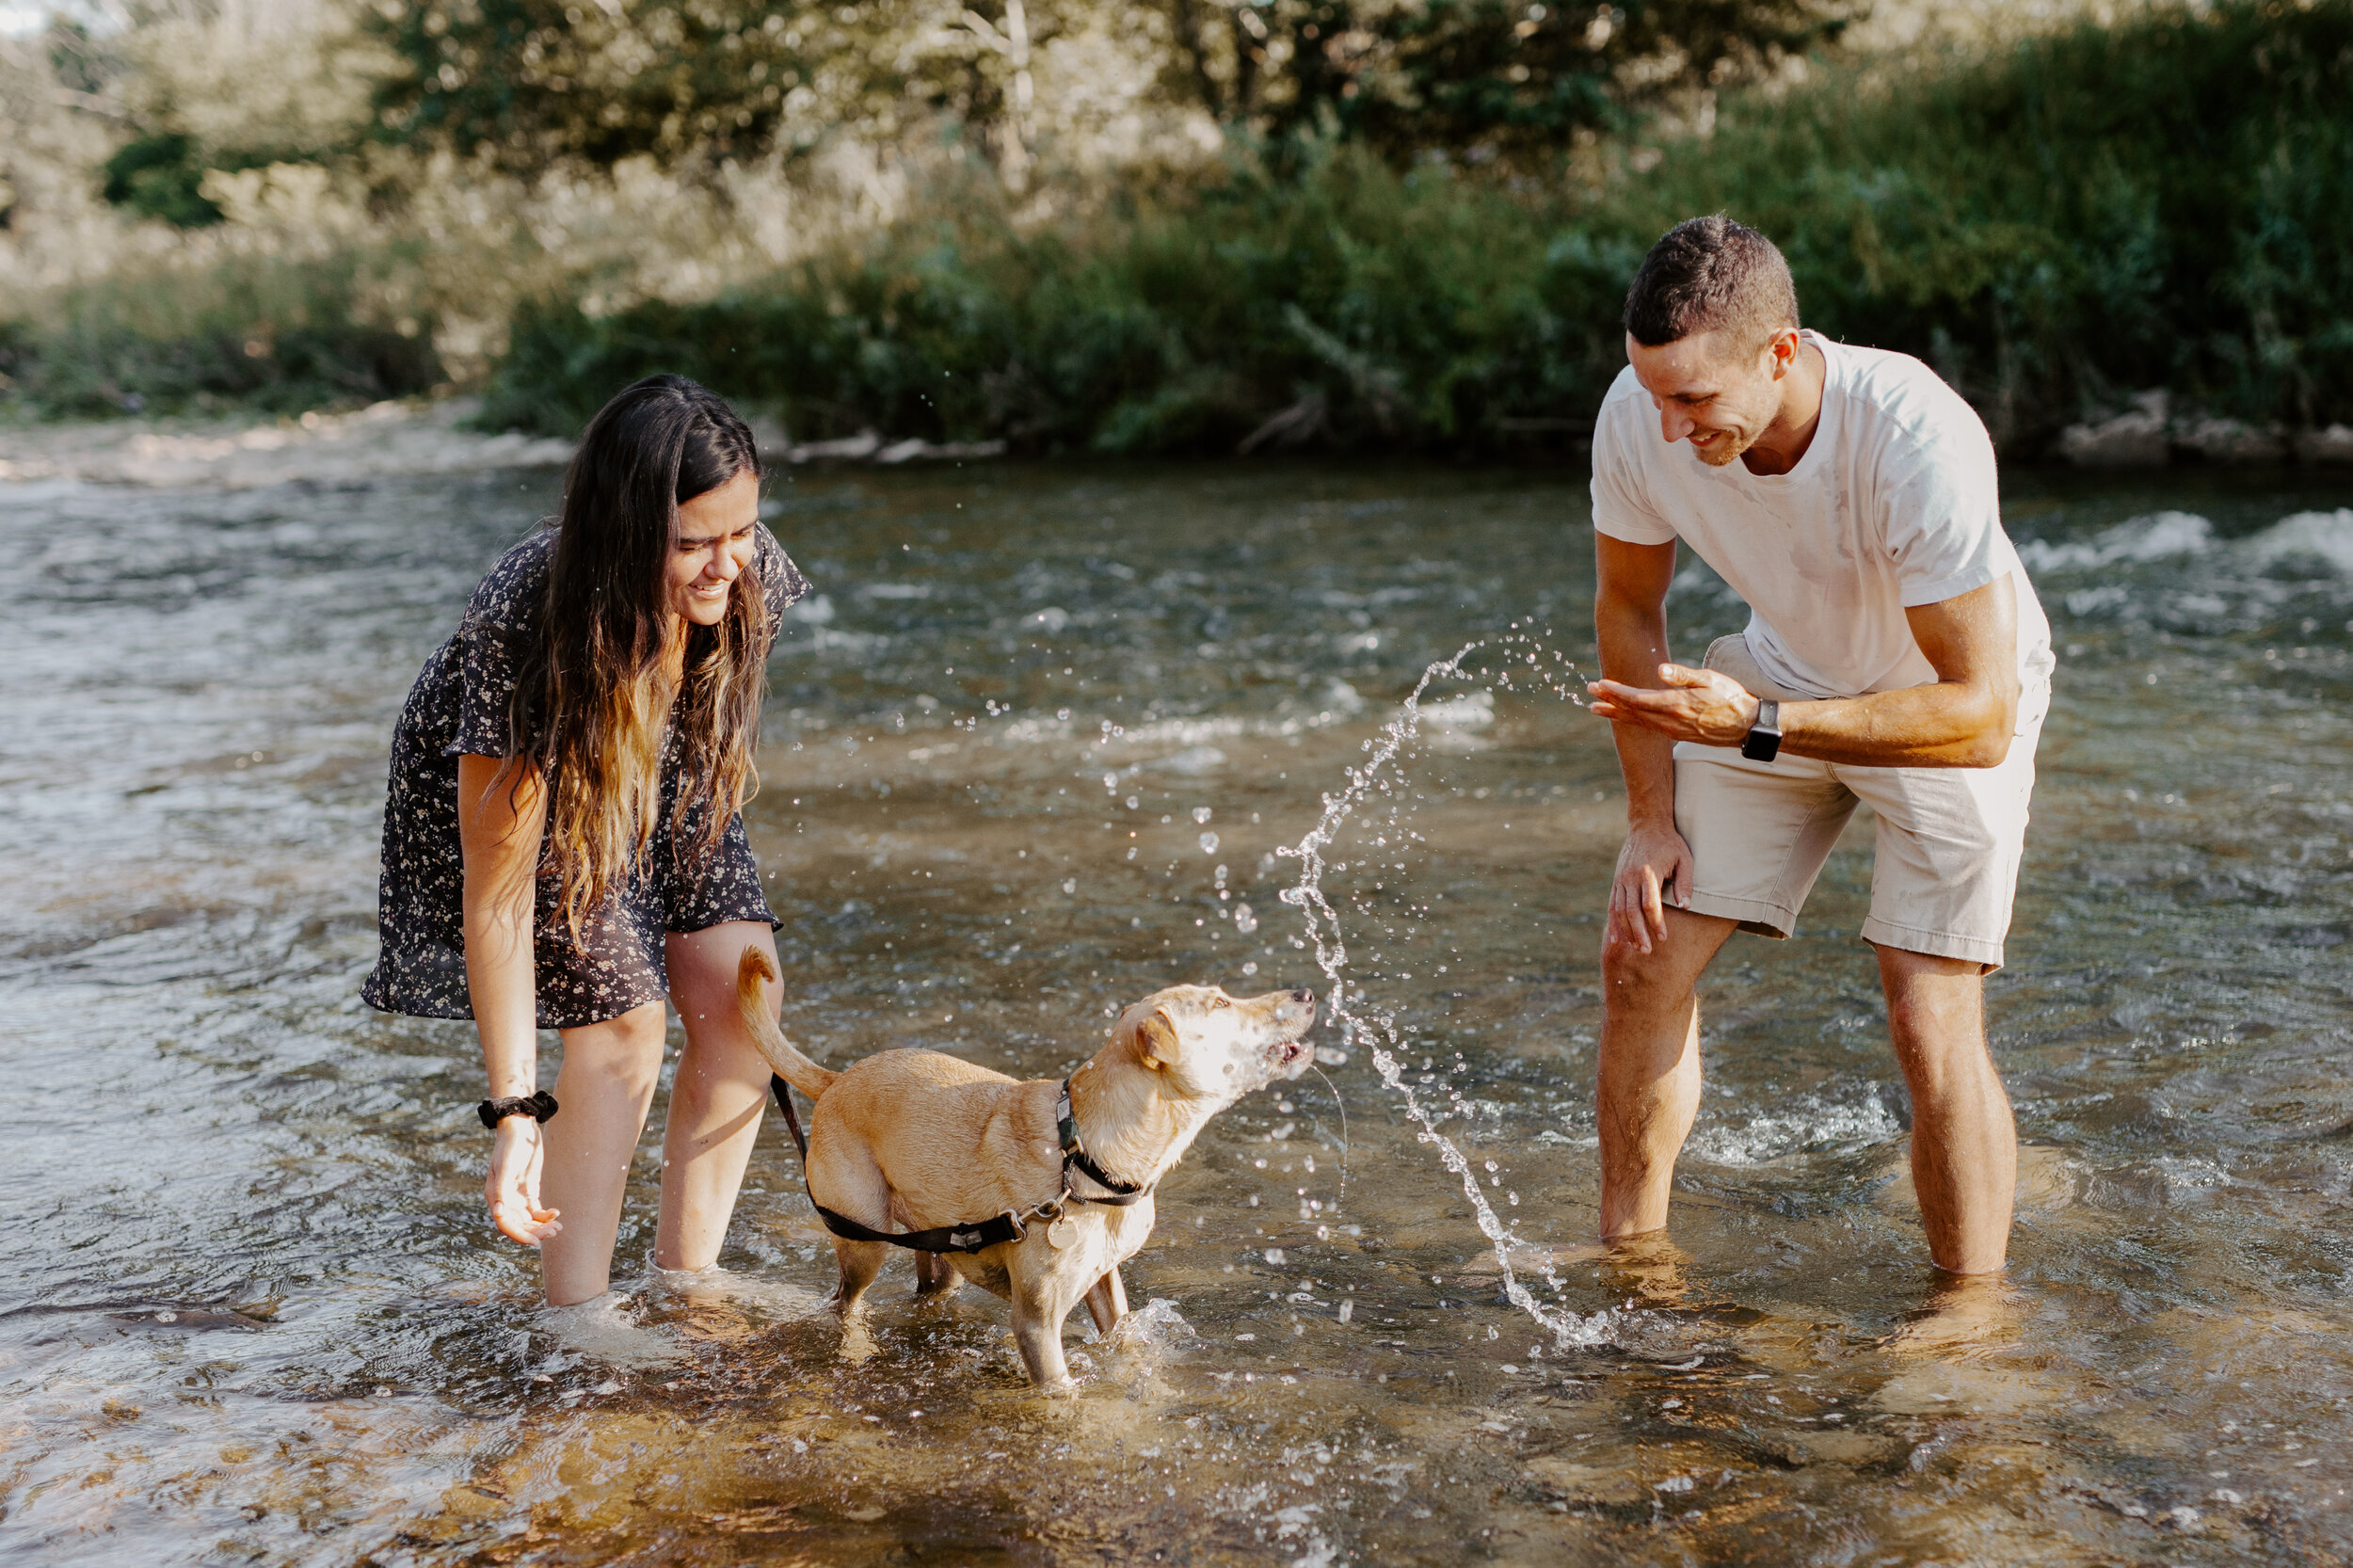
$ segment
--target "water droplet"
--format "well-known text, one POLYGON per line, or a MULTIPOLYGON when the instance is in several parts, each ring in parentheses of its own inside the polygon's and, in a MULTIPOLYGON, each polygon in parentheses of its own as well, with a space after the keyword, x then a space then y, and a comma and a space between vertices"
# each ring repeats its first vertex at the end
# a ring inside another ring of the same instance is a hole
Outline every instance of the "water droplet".
POLYGON ((1212 816, 1212 808, 1208 807, 1195 807, 1192 813, 1193 821, 1198 824, 1205 824, 1210 821, 1212 816))
POLYGON ((1076 879, 1065 879, 1062 885, 1062 889, 1066 895, 1075 894, 1078 885, 1076 879))
MULTIPOLYGON (((1248 903, 1235 904, 1233 916, 1235 927, 1239 934, 1249 935, 1257 929, 1258 921, 1248 903)), ((1246 966, 1245 972, 1256 972, 1256 963, 1246 966)))
POLYGON ((1206 855, 1214 854, 1218 848, 1220 840, 1218 835, 1213 832, 1203 832, 1197 841, 1202 852, 1206 855))

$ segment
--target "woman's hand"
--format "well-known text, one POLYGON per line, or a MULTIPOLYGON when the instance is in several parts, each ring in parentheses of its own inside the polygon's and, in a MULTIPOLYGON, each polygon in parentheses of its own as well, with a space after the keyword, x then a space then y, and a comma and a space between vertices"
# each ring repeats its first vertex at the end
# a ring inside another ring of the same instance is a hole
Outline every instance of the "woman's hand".
POLYGON ((513 1115, 502 1119, 497 1128, 484 1192, 495 1224, 502 1233, 521 1245, 534 1246, 563 1229, 556 1210, 540 1207, 539 1183, 544 1156, 540 1124, 529 1115, 513 1115))

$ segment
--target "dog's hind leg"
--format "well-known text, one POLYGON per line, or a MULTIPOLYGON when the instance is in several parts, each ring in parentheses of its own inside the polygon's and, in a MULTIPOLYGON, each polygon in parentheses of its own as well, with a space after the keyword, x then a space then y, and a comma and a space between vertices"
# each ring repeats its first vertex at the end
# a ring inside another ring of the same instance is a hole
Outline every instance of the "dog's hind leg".
POLYGON ((1084 1299, 1098 1334, 1107 1338, 1128 1311, 1123 1285, 1116 1266, 1098 1279, 1088 1291, 1084 1299))
POLYGON ((827 1304, 845 1317, 858 1310, 865 1291, 871 1287, 887 1260, 889 1249, 886 1244, 878 1242, 861 1242, 837 1239, 834 1245, 841 1275, 827 1304))
MULTIPOLYGON (((861 1149, 829 1146, 822 1136, 811 1140, 808 1185, 813 1200, 826 1203, 843 1217, 872 1231, 888 1230, 892 1223, 894 1207, 887 1179, 871 1156, 861 1149)), ((891 1249, 884 1242, 854 1240, 836 1235, 833 1242, 841 1275, 828 1305, 845 1316, 857 1311, 862 1297, 881 1271, 891 1249)))
POLYGON ((917 1295, 927 1298, 952 1294, 961 1285, 962 1278, 944 1256, 920 1252, 916 1255, 917 1295))

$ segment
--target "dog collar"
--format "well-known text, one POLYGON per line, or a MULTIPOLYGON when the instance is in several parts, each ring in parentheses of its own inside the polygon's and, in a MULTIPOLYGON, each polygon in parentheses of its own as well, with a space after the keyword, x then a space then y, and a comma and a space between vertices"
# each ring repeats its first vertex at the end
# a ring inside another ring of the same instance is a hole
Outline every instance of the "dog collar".
POLYGON ((1086 1151, 1077 1127, 1071 1097, 1071 1081, 1066 1078, 1061 1086, 1056 1108, 1058 1138, 1064 1163, 1064 1193, 1078 1201, 1122 1207, 1133 1204, 1149 1193, 1151 1184, 1125 1183, 1107 1175, 1086 1151), (1069 1190, 1068 1171, 1075 1168, 1112 1196, 1084 1199, 1069 1190))

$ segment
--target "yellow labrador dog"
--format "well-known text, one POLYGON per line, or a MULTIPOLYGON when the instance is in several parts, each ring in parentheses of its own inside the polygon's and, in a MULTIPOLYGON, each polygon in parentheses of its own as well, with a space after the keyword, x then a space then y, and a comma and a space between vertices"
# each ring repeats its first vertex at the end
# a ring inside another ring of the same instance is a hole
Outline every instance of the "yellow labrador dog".
POLYGON ((906 1048, 876 1053, 838 1073, 812 1063, 783 1036, 762 984, 776 978, 762 952, 747 946, 739 964, 739 1005, 747 1028, 775 1072, 814 1102, 804 1165, 810 1194, 834 1235, 840 1277, 832 1305, 853 1313, 894 1245, 918 1239, 919 1293, 952 1290, 960 1275, 1012 1303, 1014 1334, 1032 1383, 1053 1388, 1070 1382, 1060 1337, 1068 1311, 1084 1299, 1099 1331, 1108 1334, 1127 1310, 1118 1267, 1147 1240, 1156 1216, 1151 1192, 1214 1114, 1245 1094, 1304 1073, 1313 1059, 1305 1038, 1316 1019, 1315 996, 1304 988, 1239 1000, 1211 986, 1172 986, 1128 1007, 1112 1027, 1108 1045, 1065 1081, 1020 1080, 941 1053, 906 1048))

